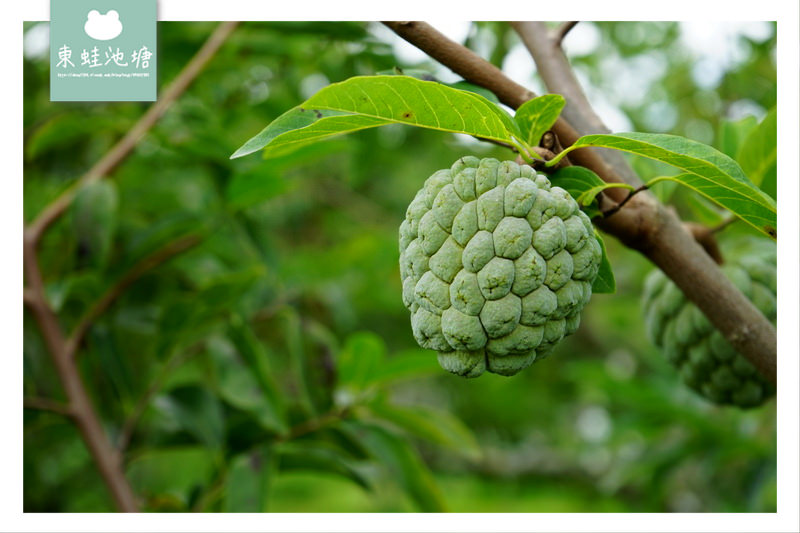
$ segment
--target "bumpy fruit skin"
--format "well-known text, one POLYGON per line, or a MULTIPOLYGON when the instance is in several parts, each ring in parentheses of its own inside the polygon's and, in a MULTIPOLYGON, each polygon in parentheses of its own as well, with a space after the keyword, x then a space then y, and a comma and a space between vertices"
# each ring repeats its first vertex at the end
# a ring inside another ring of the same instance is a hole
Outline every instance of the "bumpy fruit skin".
POLYGON ((547 355, 555 344, 578 328, 581 311, 591 297, 591 289, 603 255, 590 221, 566 190, 552 186, 545 176, 513 162, 464 156, 449 168, 433 173, 411 203, 400 229, 400 264, 404 303, 411 312, 412 332, 421 347, 437 351, 441 366, 452 373, 474 378, 486 371, 511 376, 547 355))
MULTIPOLYGON (((736 351, 695 305, 687 300, 682 292, 659 269, 646 278, 642 300, 648 336, 678 370, 683 381, 691 388, 714 403, 744 407, 757 407, 774 394, 774 387, 764 379, 747 359, 736 351)), ((762 243, 742 243, 737 247, 740 257, 727 258, 726 264, 722 266, 722 271, 774 325, 777 313, 776 296, 776 251, 773 243, 762 243)))

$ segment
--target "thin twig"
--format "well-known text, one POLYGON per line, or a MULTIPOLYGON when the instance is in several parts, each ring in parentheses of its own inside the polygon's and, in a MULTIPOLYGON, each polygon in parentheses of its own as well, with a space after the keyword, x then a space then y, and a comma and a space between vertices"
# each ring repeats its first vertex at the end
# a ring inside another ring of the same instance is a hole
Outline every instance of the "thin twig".
POLYGON ((648 189, 647 185, 643 185, 633 190, 630 190, 628 194, 622 201, 618 203, 614 206, 606 210, 601 212, 603 218, 608 218, 619 211, 623 207, 637 194, 644 191, 648 189))
POLYGON ((74 411, 68 404, 47 398, 35 397, 27 397, 23 399, 23 407, 26 409, 46 411, 66 417, 70 418, 74 416, 74 411))
POLYGON ((43 210, 27 229, 31 241, 37 245, 43 233, 70 205, 78 189, 87 184, 102 179, 111 173, 126 157, 130 155, 141 139, 158 121, 177 99, 183 94, 237 26, 238 21, 221 22, 212 34, 169 86, 165 88, 158 99, 129 131, 84 175, 71 187, 66 190, 43 210))
POLYGON ((714 234, 720 232, 726 228, 730 225, 738 221, 738 217, 730 216, 715 226, 709 229, 710 233, 714 234))
POLYGON ((89 309, 76 326, 68 341, 68 351, 70 357, 74 357, 82 341, 91 325, 122 295, 127 288, 144 274, 172 258, 192 248, 201 242, 202 238, 197 235, 188 235, 169 243, 137 263, 104 293, 89 309))
POLYGON ((569 32, 578 24, 578 21, 569 21, 565 22, 556 29, 553 35, 553 46, 560 48, 564 39, 569 32))

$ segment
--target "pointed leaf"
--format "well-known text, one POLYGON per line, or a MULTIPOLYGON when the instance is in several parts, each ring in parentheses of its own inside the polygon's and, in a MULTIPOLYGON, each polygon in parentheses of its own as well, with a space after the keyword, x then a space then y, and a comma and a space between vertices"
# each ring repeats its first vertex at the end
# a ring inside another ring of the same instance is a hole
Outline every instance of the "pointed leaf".
POLYGON ((523 136, 523 140, 530 146, 534 146, 538 145, 541 139, 542 135, 550 129, 558 118, 565 104, 565 100, 563 96, 556 94, 547 94, 529 100, 521 105, 517 110, 514 119, 519 126, 523 136))
POLYGON ((326 109, 311 109, 304 105, 290 110, 277 118, 258 134, 249 140, 232 155, 231 159, 238 158, 255 152, 264 148, 264 158, 275 157, 328 137, 375 127, 391 123, 391 121, 367 116, 326 109))
POLYGON ((354 77, 325 87, 301 105, 283 114, 234 153, 231 158, 240 157, 265 148, 264 157, 271 157, 326 137, 394 123, 406 124, 443 131, 466 134, 510 144, 521 137, 520 130, 512 118, 498 106, 475 92, 456 89, 437 82, 421 80, 410 76, 383 75, 354 77))
POLYGON ((587 146, 605 147, 625 151, 667 163, 683 170, 687 173, 679 175, 681 183, 691 187, 772 238, 776 238, 777 214, 776 202, 752 183, 734 160, 709 146, 682 137, 664 134, 621 133, 583 136, 547 164, 554 165, 565 155, 575 149, 587 146))

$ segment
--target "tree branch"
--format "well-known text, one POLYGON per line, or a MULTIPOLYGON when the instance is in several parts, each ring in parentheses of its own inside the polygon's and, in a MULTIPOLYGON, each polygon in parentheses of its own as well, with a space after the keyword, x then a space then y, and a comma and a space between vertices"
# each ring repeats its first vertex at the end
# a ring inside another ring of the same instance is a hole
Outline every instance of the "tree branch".
MULTIPOLYGON (((734 347, 754 364, 765 377, 775 384, 777 343, 775 328, 719 270, 716 264, 684 227, 679 219, 649 193, 644 192, 629 199, 626 206, 611 217, 597 221, 598 227, 620 239, 625 245, 639 251, 662 269, 701 310, 734 347)), ((503 103, 515 108, 536 95, 506 77, 501 71, 466 48, 450 40, 427 24, 420 22, 388 22, 388 26, 401 36, 469 81, 494 92, 503 103)), ((583 148, 570 153, 572 163, 589 168, 608 183, 625 182, 638 188, 642 181, 624 165, 609 164, 592 149, 583 148)), ((564 147, 574 144, 579 135, 568 117, 576 117, 584 128, 598 116, 593 112, 584 117, 585 109, 576 109, 568 103, 570 115, 557 121, 553 129, 564 147)), ((570 67, 563 61, 559 68, 553 63, 548 87, 563 83, 570 91, 579 86, 573 75, 561 71, 570 67)), ((609 198, 620 204, 628 194, 620 188, 607 190, 609 198)), ((524 28, 523 37, 530 41, 535 27, 526 23, 515 23, 515 27, 524 28)), ((581 89, 579 94, 566 94, 568 101, 587 101, 581 89)), ((559 49, 554 50, 549 37, 546 42, 551 54, 563 56, 559 49)), ((553 92, 567 93, 559 88, 553 92)))
POLYGON ((45 230, 63 214, 72 202, 78 189, 87 184, 102 179, 113 171, 133 150, 141 139, 158 121, 169 108, 186 90, 226 40, 239 22, 221 22, 198 52, 192 58, 169 86, 168 85, 158 99, 129 131, 84 175, 73 185, 48 205, 28 227, 29 238, 33 243, 37 244, 45 230))
POLYGON ((716 240, 714 228, 710 228, 698 223, 692 222, 685 222, 684 226, 692 235, 695 240, 701 245, 709 256, 719 265, 724 264, 724 258, 716 240))
POLYGON ((40 410, 49 412, 70 418, 74 416, 74 411, 69 405, 49 398, 31 397, 27 397, 23 399, 23 405, 24 409, 40 410))
POLYGON ((89 328, 124 292, 127 288, 144 274, 149 271, 179 254, 192 248, 202 241, 201 237, 197 235, 188 235, 169 243, 137 263, 104 293, 86 313, 75 328, 68 341, 68 352, 70 356, 74 357, 89 328))
POLYGON ((553 36, 553 45, 560 48, 564 39, 569 32, 578 24, 578 21, 569 21, 564 23, 558 27, 553 36))
POLYGON ((24 268, 30 296, 29 305, 39 326, 67 398, 73 420, 77 426, 118 508, 123 511, 135 513, 138 509, 133 492, 123 473, 120 457, 110 444, 85 388, 76 365, 67 348, 67 342, 57 317, 47 301, 43 282, 36 255, 36 244, 27 238, 23 240, 24 268))

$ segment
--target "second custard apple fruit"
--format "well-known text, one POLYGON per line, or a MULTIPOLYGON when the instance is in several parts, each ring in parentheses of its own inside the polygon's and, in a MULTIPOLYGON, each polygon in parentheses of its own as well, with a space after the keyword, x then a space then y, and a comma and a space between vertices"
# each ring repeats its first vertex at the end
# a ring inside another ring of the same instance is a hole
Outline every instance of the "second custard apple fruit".
POLYGON ((428 178, 409 206, 400 228, 400 264, 404 303, 410 311, 413 335, 421 347, 437 351, 441 366, 452 373, 468 377, 477 377, 485 371, 511 376, 547 355, 561 339, 577 330, 581 311, 589 300, 603 254, 590 220, 570 195, 530 167, 512 162, 466 156, 455 162, 450 169, 439 170, 428 178))
MULTIPOLYGON (((643 310, 648 336, 653 343, 659 347, 669 362, 677 368, 683 381, 691 388, 715 404, 753 407, 761 404, 774 394, 774 388, 743 355, 737 352, 699 309, 685 297, 678 287, 659 270, 654 270, 646 279, 642 299, 643 310)), ((720 269, 744 295, 775 325, 777 315, 776 292, 776 248, 772 242, 740 243, 736 251, 720 269)))

